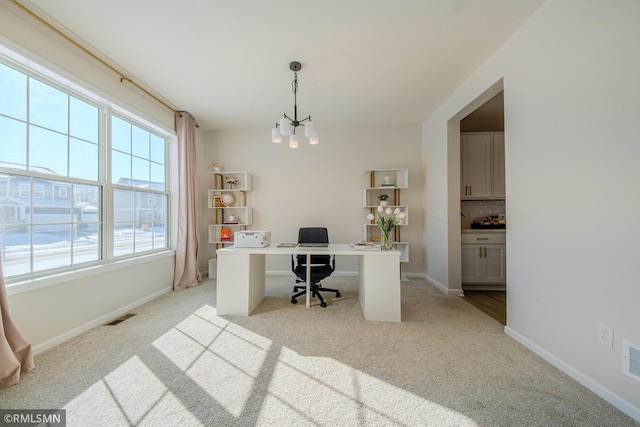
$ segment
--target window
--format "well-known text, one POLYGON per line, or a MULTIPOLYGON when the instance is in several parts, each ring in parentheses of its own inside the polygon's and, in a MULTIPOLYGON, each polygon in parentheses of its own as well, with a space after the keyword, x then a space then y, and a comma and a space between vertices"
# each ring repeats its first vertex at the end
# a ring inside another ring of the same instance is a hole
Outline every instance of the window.
POLYGON ((56 187, 57 193, 57 198, 64 199, 68 198, 68 189, 67 187, 59 186, 60 187, 56 187))
POLYGON ((111 117, 112 141, 112 168, 111 179, 114 185, 114 255, 119 256, 148 251, 167 246, 166 232, 167 226, 166 222, 168 205, 168 195, 166 191, 165 151, 166 141, 159 136, 133 123, 115 115, 111 117))
POLYGON ((70 89, 71 85, 60 85, 19 66, 0 62, 0 194, 0 249, 5 277, 9 280, 47 274, 51 272, 167 248, 168 204, 166 154, 167 136, 120 112, 115 116, 110 107, 88 99, 70 89), (104 202, 113 199, 111 215, 105 215, 104 209, 112 204, 104 202))

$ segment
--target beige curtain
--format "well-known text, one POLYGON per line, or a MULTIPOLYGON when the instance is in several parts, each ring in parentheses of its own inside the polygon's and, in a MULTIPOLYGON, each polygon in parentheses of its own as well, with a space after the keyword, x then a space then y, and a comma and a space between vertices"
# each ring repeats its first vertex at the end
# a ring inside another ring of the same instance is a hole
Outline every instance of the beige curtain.
POLYGON ((9 387, 19 382, 21 372, 29 372, 35 367, 32 352, 31 345, 11 318, 8 305, 8 298, 6 290, 4 276, 2 270, 2 262, 0 256, 0 362, 0 388, 9 387))
POLYGON ((195 120, 188 112, 176 112, 176 125, 178 140, 178 183, 179 187, 177 243, 176 256, 176 264, 174 280, 174 290, 180 290, 195 286, 202 280, 198 265, 199 238, 197 201, 198 197, 196 152, 195 139, 195 120))

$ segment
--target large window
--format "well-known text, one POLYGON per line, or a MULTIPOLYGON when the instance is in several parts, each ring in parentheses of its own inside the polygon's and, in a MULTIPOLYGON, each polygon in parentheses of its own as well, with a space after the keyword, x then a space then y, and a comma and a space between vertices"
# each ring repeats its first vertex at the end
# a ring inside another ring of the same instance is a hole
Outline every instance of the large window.
POLYGON ((65 87, 13 64, 0 62, 0 251, 5 278, 19 279, 106 261, 113 259, 167 248, 168 205, 166 152, 167 138, 123 113, 114 115, 109 107, 89 99, 65 87))
POLYGON ((114 254, 118 256, 147 251, 166 247, 168 197, 166 193, 165 175, 165 140, 154 134, 115 115, 111 117, 112 145, 111 180, 115 187, 113 208, 114 228, 114 254))

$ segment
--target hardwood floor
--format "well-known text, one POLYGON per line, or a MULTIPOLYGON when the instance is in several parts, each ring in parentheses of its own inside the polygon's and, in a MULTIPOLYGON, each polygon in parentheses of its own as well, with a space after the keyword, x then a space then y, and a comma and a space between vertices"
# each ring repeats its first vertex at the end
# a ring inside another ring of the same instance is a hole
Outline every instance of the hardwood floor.
POLYGON ((491 291, 469 290, 464 290, 465 297, 461 297, 466 301, 503 324, 506 325, 506 291, 491 291))

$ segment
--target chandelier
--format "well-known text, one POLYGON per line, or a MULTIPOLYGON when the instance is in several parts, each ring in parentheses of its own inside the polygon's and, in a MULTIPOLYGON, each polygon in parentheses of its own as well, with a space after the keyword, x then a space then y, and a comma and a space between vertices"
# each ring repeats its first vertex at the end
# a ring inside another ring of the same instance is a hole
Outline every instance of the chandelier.
POLYGON ((290 70, 294 72, 294 79, 292 83, 292 90, 294 94, 294 116, 292 119, 285 113, 283 118, 278 121, 272 131, 272 142, 281 144, 283 136, 289 136, 289 148, 298 148, 298 137, 295 133, 297 126, 304 126, 305 130, 305 137, 309 138, 309 145, 317 145, 319 141, 318 136, 310 115, 304 119, 298 120, 297 115, 297 88, 298 86, 297 73, 302 67, 300 62, 294 61, 289 64, 290 70))

